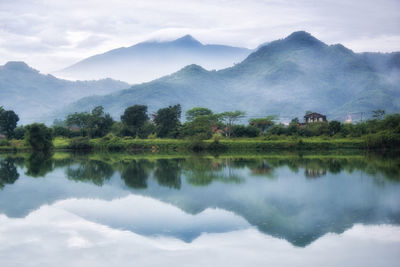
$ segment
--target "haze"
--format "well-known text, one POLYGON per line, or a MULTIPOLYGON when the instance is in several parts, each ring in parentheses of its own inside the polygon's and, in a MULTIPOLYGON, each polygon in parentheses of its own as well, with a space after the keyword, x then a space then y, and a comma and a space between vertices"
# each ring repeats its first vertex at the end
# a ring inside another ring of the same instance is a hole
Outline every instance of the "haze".
POLYGON ((45 73, 59 70, 90 56, 123 46, 128 46, 147 40, 170 40, 189 33, 203 43, 215 43, 250 48, 255 48, 262 43, 271 41, 286 36, 294 31, 303 30, 310 32, 326 43, 341 43, 356 52, 367 51, 379 51, 383 52, 398 51, 400 42, 400 2, 396 0, 375 1, 371 0, 363 1, 311 1, 307 0, 293 1, 284 0, 268 1, 233 1, 217 0, 191 1, 173 0, 168 2, 160 0, 147 1, 143 0, 129 1, 120 0, 110 1, 39 0, 35 1, 22 0, 0 2, 0 66, 11 60, 20 60, 45 73))

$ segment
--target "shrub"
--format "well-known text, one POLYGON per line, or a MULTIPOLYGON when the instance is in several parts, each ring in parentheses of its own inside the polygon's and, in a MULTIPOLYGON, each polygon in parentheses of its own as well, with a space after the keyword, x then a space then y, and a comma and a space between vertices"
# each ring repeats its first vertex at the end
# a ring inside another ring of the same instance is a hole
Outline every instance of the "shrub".
POLYGON ((52 140, 53 138, 51 129, 40 123, 34 123, 32 124, 27 126, 27 131, 25 135, 25 139, 28 144, 30 145, 33 150, 38 151, 49 151, 52 146, 52 140))
POLYGON ((90 141, 88 137, 75 137, 77 138, 73 138, 70 140, 68 148, 76 150, 88 150, 92 148, 92 146, 89 141, 90 141))

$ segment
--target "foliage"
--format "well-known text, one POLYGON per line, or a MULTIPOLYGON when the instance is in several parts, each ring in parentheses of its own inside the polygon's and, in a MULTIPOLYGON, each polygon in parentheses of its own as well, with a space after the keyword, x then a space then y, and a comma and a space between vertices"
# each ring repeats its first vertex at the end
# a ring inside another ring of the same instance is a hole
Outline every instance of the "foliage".
POLYGON ((224 112, 219 114, 224 122, 226 123, 226 132, 229 139, 231 136, 233 123, 241 118, 243 118, 245 114, 245 112, 236 110, 238 111, 236 111, 230 112, 232 111, 224 112))
POLYGON ((232 136, 235 137, 258 137, 261 131, 259 128, 251 125, 246 126, 242 125, 233 125, 232 128, 232 136))
POLYGON ((14 138, 18 140, 20 140, 24 139, 25 134, 27 130, 26 127, 23 126, 19 126, 14 129, 14 138))
POLYGON ((177 105, 171 106, 164 108, 159 109, 154 116, 154 122, 156 126, 156 130, 158 137, 164 138, 167 137, 173 137, 173 138, 178 136, 178 134, 180 123, 179 118, 180 120, 181 112, 181 107, 178 103, 177 105))
POLYGON ((44 124, 35 123, 30 125, 26 126, 27 130, 25 137, 26 142, 30 145, 33 150, 38 151, 49 151, 52 146, 52 133, 51 129, 45 126, 44 124))
POLYGON ((9 138, 13 137, 14 131, 17 125, 18 120, 19 122, 19 118, 18 116, 14 111, 10 110, 4 110, 1 106, 0 109, 0 133, 3 133, 9 138))
POLYGON ((92 148, 90 141, 88 137, 76 137, 71 139, 70 139, 69 143, 68 148, 76 150, 88 150, 92 148))
POLYGON ((274 115, 272 115, 265 118, 261 118, 253 119, 249 120, 249 124, 258 128, 264 133, 268 128, 274 125, 274 121, 276 118, 276 116, 274 115))
POLYGON ((88 135, 93 138, 105 136, 111 129, 114 122, 112 118, 109 113, 104 113, 104 109, 102 106, 98 106, 93 109, 91 113, 86 112, 69 114, 66 119, 66 124, 70 129, 74 127, 78 128, 82 136, 88 135))
POLYGON ((183 138, 188 136, 191 137, 195 136, 201 139, 210 139, 215 131, 220 127, 219 115, 215 114, 210 114, 206 115, 200 115, 196 116, 191 120, 183 124, 180 130, 180 134, 183 138))
POLYGON ((379 109, 371 111, 373 112, 373 118, 380 120, 384 118, 385 114, 385 111, 381 109, 379 109))
POLYGON ((125 125, 126 129, 129 134, 127 135, 134 136, 139 135, 139 133, 141 133, 145 123, 149 118, 147 114, 147 106, 143 105, 135 105, 129 107, 125 109, 124 113, 121 117, 121 122, 125 125))
POLYGON ((188 121, 192 121, 200 116, 209 116, 213 114, 213 113, 210 109, 201 107, 195 107, 187 111, 186 112, 186 120, 188 121))

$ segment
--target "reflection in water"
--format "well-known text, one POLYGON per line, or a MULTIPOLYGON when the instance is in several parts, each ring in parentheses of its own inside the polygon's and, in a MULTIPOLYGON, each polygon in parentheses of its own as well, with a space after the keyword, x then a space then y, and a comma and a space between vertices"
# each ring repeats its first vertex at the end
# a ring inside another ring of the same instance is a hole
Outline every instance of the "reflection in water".
POLYGON ((54 169, 54 162, 51 157, 52 156, 50 153, 38 152, 34 152, 36 153, 32 153, 26 161, 26 165, 27 169, 26 175, 30 176, 31 177, 43 177, 54 169))
POLYGON ((141 159, 139 160, 133 160, 129 162, 123 162, 120 168, 121 176, 121 177, 125 182, 126 186, 139 189, 142 188, 147 188, 147 180, 150 172, 154 165, 155 164, 153 164, 146 160, 141 159))
POLYGON ((156 164, 156 168, 154 172, 154 176, 155 176, 159 184, 159 185, 166 186, 170 188, 180 189, 181 185, 181 181, 180 174, 181 170, 180 163, 181 161, 177 159, 173 159, 169 160, 165 159, 158 159, 156 164))
MULTIPOLYGON (((125 154, 89 154, 85 155, 57 154, 52 156, 36 154, 28 156, 0 156, 0 185, 3 189, 0 193, 0 212, 10 216, 22 217, 46 204, 73 198, 93 198, 109 201, 129 195, 140 195, 172 205, 183 211, 185 215, 196 216, 214 208, 231 212, 266 234, 285 239, 294 245, 304 247, 328 233, 341 233, 350 228, 356 223, 371 224, 400 224, 400 166, 398 157, 332 156, 303 156, 294 155, 282 156, 268 155, 256 157, 201 157, 195 156, 166 159, 125 154), (53 177, 39 182, 28 177, 53 177)), ((82 209, 75 208, 68 211, 92 221, 146 235, 165 235, 191 241, 203 232, 211 232, 212 220, 203 221, 190 229, 184 227, 179 216, 168 216, 163 218, 163 208, 156 210, 147 205, 147 210, 153 212, 155 217, 150 219, 142 210, 137 210, 139 202, 132 201, 114 210, 105 208, 107 202, 91 201, 82 214, 82 209), (169 218, 169 227, 164 227, 159 224, 149 228, 144 227, 152 221, 162 222, 169 218), (127 220, 116 220, 121 216, 127 220), (178 227, 172 227, 174 220, 178 227)), ((217 223, 222 227, 216 232, 223 232, 232 229, 223 223, 217 223)))
POLYGON ((0 157, 0 189, 4 187, 6 183, 7 184, 13 184, 19 177, 19 175, 16 168, 14 164, 14 159, 9 157, 8 158, 2 159, 0 157))
POLYGON ((104 162, 96 160, 90 160, 86 159, 86 160, 81 161, 77 164, 74 164, 67 167, 66 172, 66 176, 70 179, 78 181, 90 181, 97 185, 101 185, 113 175, 113 168, 108 164, 104 162))

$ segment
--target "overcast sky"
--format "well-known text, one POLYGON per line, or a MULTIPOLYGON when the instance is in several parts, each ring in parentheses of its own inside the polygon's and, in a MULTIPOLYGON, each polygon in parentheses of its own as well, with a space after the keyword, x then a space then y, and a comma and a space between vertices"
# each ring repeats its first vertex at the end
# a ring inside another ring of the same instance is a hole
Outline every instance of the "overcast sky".
POLYGON ((151 0, 0 0, 0 66, 11 60, 21 60, 45 73, 58 70, 89 56, 123 46, 127 46, 150 39, 165 40, 189 34, 204 43, 215 43, 254 48, 262 43, 285 37, 293 31, 305 30, 328 44, 340 43, 357 52, 366 51, 380 51, 385 52, 400 51, 400 0, 299 0, 293 1, 283 0, 151 0))

